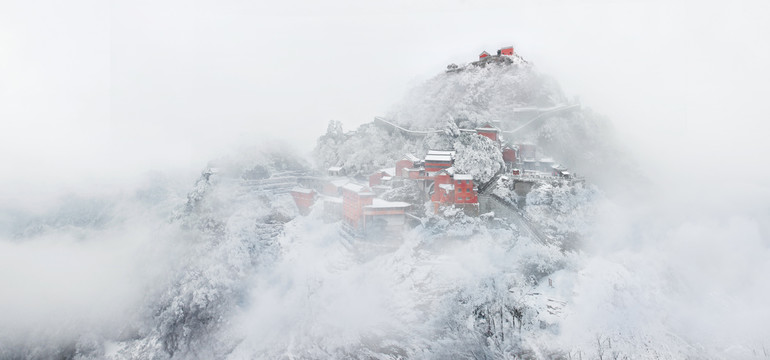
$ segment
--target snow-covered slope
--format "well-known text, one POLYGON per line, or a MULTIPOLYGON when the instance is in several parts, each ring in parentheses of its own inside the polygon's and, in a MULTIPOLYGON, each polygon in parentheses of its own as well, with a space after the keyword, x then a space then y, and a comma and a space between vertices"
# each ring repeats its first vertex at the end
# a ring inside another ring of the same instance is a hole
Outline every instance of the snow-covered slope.
POLYGON ((456 71, 441 73, 416 87, 407 93, 403 100, 392 109, 388 116, 402 126, 412 129, 431 129, 443 127, 448 120, 456 121, 461 127, 470 128, 483 125, 490 121, 513 121, 515 109, 534 107, 545 108, 570 102, 562 92, 558 84, 552 79, 536 70, 534 66, 515 55, 510 62, 490 63, 483 67, 469 64, 456 71))

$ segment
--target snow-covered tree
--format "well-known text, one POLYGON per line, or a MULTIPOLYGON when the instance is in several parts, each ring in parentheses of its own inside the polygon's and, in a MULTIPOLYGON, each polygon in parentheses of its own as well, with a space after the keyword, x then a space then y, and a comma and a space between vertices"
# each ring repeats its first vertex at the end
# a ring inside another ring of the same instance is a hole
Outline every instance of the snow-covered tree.
POLYGON ((454 141, 454 149, 457 151, 454 166, 456 172, 472 175, 477 184, 481 184, 489 182, 504 166, 502 154, 495 142, 488 138, 477 134, 463 134, 454 141))

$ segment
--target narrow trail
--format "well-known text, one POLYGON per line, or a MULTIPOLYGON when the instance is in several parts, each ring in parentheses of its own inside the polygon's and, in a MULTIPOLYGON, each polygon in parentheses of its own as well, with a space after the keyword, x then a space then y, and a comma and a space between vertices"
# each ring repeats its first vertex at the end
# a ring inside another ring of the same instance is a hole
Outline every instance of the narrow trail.
POLYGON ((480 204, 483 210, 494 211, 496 216, 511 222, 515 225, 522 235, 528 236, 532 239, 544 245, 550 244, 550 238, 539 230, 536 225, 531 223, 516 206, 512 205, 493 193, 497 185, 497 180, 501 174, 495 177, 493 181, 487 183, 483 190, 479 189, 479 200, 486 204, 480 204))

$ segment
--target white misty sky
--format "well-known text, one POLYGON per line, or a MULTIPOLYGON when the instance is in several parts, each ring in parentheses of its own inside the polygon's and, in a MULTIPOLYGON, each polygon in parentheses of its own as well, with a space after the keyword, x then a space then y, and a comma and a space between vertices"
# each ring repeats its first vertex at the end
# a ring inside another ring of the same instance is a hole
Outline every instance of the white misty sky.
MULTIPOLYGON (((590 250, 637 272, 639 288, 660 283, 659 262, 667 265, 690 290, 673 298, 661 314, 683 323, 677 329, 705 342, 721 336, 766 335, 768 311, 762 302, 770 293, 767 277, 770 261, 770 176, 767 166, 770 104, 770 1, 653 0, 649 1, 567 0, 487 1, 202 1, 0 0, 0 209, 20 207, 44 208, 68 190, 92 195, 129 186, 147 170, 198 171, 212 158, 236 147, 278 137, 294 143, 299 152, 309 152, 330 119, 342 120, 348 130, 385 112, 413 85, 444 70, 446 64, 472 61, 481 51, 512 45, 542 71, 558 79, 569 96, 580 96, 582 104, 608 116, 657 188, 632 201, 602 206, 590 250), (720 296, 736 300, 726 312, 720 296)), ((147 286, 186 256, 182 250, 158 248, 157 243, 173 243, 174 235, 160 232, 167 219, 132 208, 115 210, 129 219, 96 231, 60 230, 31 242, 0 241, 0 281, 22 290, 0 299, 0 317, 14 329, 48 329, 65 335, 68 321, 84 319, 115 329, 130 315, 119 311, 143 296, 147 286)), ((626 320, 602 314, 605 309, 590 295, 578 311, 588 319, 626 320)))
POLYGON ((151 169, 200 169, 206 161, 236 144, 248 144, 275 137, 294 142, 300 151, 308 152, 330 119, 341 120, 350 129, 386 111, 414 83, 439 73, 447 63, 472 61, 480 51, 510 45, 560 82, 570 96, 579 95, 583 104, 609 116, 623 135, 624 141, 642 152, 642 163, 652 171, 690 166, 697 174, 715 166, 765 178, 765 171, 755 166, 756 155, 770 153, 766 140, 770 52, 768 42, 770 7, 767 2, 731 1, 425 1, 360 2, 352 1, 90 1, 13 1, 0 1, 0 155, 4 170, 0 199, 7 201, 43 196, 86 183, 109 184, 151 169))

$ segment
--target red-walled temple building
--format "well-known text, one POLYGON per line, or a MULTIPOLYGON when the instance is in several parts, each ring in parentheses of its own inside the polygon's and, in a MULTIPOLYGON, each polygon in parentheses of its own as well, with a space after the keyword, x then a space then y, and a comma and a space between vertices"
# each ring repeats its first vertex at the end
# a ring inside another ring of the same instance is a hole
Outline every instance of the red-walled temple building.
POLYGON ((311 206, 315 203, 316 193, 313 189, 302 188, 300 187, 294 187, 290 192, 301 215, 305 215, 309 214, 311 206))
POLYGON ((434 205, 434 212, 437 212, 441 206, 455 205, 466 208, 475 207, 477 211, 478 201, 478 196, 474 186, 474 182, 472 176, 467 174, 455 174, 453 168, 449 168, 438 172, 434 178, 433 193, 430 199, 434 205))
POLYGON ((494 127, 489 124, 486 124, 485 126, 478 128, 475 129, 478 134, 486 137, 496 142, 499 140, 499 134, 500 130, 499 129, 494 127))
POLYGON ((360 232, 386 232, 396 230, 401 230, 405 224, 405 210, 411 206, 408 202, 394 202, 376 198, 374 193, 370 189, 365 186, 352 183, 348 183, 342 187, 343 198, 342 196, 343 220, 352 230, 360 232))

